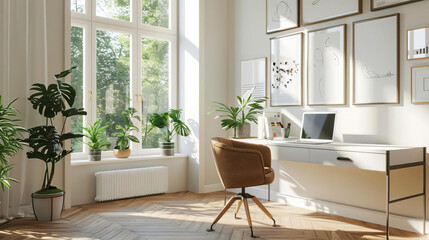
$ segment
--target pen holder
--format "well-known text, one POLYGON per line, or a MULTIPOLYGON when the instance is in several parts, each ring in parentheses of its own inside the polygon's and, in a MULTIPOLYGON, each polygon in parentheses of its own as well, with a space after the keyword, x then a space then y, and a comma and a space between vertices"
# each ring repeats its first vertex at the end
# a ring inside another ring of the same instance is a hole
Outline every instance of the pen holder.
POLYGON ((281 128, 281 136, 284 138, 289 138, 290 130, 290 128, 281 128))

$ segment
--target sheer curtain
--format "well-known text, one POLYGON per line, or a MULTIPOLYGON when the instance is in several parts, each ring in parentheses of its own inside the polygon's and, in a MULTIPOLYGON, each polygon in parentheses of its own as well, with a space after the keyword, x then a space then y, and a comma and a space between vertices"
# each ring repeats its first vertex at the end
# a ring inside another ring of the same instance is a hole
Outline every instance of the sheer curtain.
MULTIPOLYGON (((46 83, 48 77, 47 20, 46 13, 47 11, 46 0, 0 0, 0 92, 5 102, 8 102, 18 97, 19 99, 14 106, 20 111, 19 117, 22 119, 21 125, 25 127, 30 127, 35 125, 40 118, 30 105, 27 100, 29 94, 28 90, 32 84, 37 82, 46 83)), ((14 167, 9 176, 18 179, 20 183, 12 184, 12 189, 4 192, 0 190, 1 198, 1 218, 5 219, 23 216, 25 213, 23 206, 30 206, 31 202, 31 197, 29 193, 38 189, 34 189, 35 184, 41 179, 39 172, 43 171, 39 163, 30 162, 25 155, 25 151, 21 151, 18 155, 11 159, 10 162, 14 167)))

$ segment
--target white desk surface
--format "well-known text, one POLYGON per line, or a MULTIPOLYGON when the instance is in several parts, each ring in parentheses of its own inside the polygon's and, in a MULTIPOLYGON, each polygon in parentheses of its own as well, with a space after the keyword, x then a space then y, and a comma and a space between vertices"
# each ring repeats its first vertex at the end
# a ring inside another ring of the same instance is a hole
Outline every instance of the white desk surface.
POLYGON ((336 142, 332 143, 317 144, 301 143, 296 143, 297 139, 274 140, 270 140, 253 138, 249 138, 247 139, 233 139, 233 140, 245 142, 270 146, 278 146, 299 148, 318 149, 339 151, 363 152, 384 154, 388 151, 400 150, 411 149, 415 149, 419 147, 397 146, 393 145, 371 144, 340 143, 336 142))

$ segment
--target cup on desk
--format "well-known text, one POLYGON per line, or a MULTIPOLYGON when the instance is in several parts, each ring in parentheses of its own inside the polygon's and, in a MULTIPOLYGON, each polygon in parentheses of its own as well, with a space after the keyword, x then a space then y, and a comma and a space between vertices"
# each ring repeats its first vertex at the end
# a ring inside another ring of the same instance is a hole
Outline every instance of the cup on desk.
POLYGON ((289 138, 290 130, 290 128, 281 128, 281 137, 285 138, 289 138))

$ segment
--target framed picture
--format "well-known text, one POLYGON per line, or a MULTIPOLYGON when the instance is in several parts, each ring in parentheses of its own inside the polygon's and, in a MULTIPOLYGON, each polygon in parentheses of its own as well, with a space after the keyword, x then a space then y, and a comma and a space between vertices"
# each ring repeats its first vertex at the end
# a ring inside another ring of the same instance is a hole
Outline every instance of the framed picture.
POLYGON ((330 1, 322 0, 301 0, 301 25, 308 25, 322 22, 340 18, 358 14, 362 13, 362 0, 328 0, 330 1))
POLYGON ((354 104, 395 104, 399 103, 399 32, 399 14, 395 14, 356 22, 353 23, 353 45, 354 94, 353 99, 354 104))
POLYGON ((421 66, 417 67, 412 67, 411 70, 411 102, 415 104, 424 103, 429 103, 429 66, 421 66))
POLYGON ((346 105, 346 80, 347 76, 346 69, 346 59, 346 25, 341 25, 308 32, 307 83, 307 101, 308 105, 346 105))
POLYGON ((266 91, 267 73, 267 57, 255 59, 249 60, 245 60, 241 62, 241 91, 242 95, 249 90, 254 89, 253 93, 253 97, 267 97, 266 91))
POLYGON ((401 5, 416 2, 421 1, 423 0, 371 0, 370 7, 371 5, 371 11, 376 11, 384 9, 401 5))
POLYGON ((423 28, 411 29, 407 31, 407 60, 411 60, 429 58, 429 27, 425 27, 423 28))
POLYGON ((271 58, 269 72, 270 70, 270 100, 271 106, 302 106, 302 55, 303 33, 291 35, 273 38, 270 40, 271 50, 271 58))
POLYGON ((272 33, 285 30, 294 28, 299 27, 299 0, 266 0, 266 33, 272 33))

